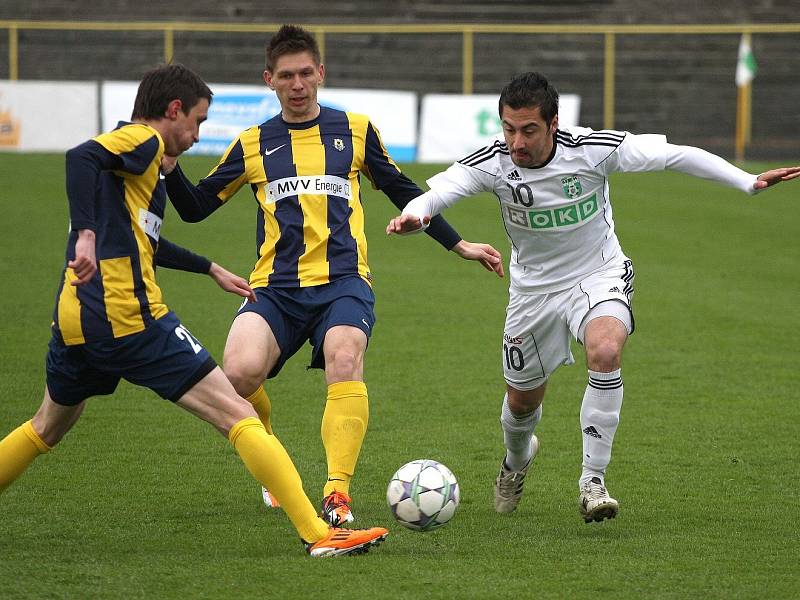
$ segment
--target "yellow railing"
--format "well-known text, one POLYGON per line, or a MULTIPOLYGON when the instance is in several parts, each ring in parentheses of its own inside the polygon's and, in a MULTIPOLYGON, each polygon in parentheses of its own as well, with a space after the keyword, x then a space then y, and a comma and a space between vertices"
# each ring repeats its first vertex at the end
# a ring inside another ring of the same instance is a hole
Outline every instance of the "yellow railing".
MULTIPOLYGON (((316 36, 324 56, 326 34, 460 34, 462 38, 462 92, 468 95, 473 91, 474 36, 481 34, 579 34, 604 36, 604 70, 603 111, 605 128, 613 129, 615 110, 615 47, 617 35, 661 34, 761 34, 800 33, 800 23, 778 23, 772 24, 646 25, 616 25, 612 24, 586 25, 553 24, 549 25, 455 24, 350 24, 302 25, 316 36)), ((174 58, 174 32, 260 33, 277 31, 282 25, 277 23, 253 23, 148 22, 54 21, 20 21, 0 20, 0 28, 8 31, 8 50, 9 78, 13 80, 19 77, 19 30, 108 31, 136 31, 163 32, 165 62, 174 58)))

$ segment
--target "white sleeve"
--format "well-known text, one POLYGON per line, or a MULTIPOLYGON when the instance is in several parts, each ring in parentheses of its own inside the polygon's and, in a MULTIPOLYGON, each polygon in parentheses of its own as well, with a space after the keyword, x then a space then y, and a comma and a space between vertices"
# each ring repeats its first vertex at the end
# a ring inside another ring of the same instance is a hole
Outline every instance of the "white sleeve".
POLYGON ((632 134, 625 131, 625 137, 616 150, 609 158, 609 163, 607 171, 634 172, 648 172, 665 170, 667 136, 655 134, 632 134))
POLYGON ((445 171, 435 175, 427 180, 430 190, 414 199, 407 204, 402 213, 412 215, 421 219, 426 216, 433 217, 463 198, 484 191, 491 191, 493 187, 494 177, 489 173, 458 163, 454 163, 445 171))
POLYGON ((667 144, 667 157, 666 168, 713 181, 738 189, 749 194, 754 194, 759 191, 753 188, 758 176, 746 172, 731 164, 722 158, 709 152, 696 147, 667 144))

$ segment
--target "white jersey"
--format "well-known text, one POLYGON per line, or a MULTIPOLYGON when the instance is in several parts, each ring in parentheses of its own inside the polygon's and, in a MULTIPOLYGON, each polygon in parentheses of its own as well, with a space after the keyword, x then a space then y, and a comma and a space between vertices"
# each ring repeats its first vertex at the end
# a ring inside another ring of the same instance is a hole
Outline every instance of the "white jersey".
POLYGON ((493 192, 498 198, 503 221, 512 245, 510 263, 511 287, 521 293, 548 293, 568 288, 612 262, 620 262, 626 259, 615 233, 609 190, 608 177, 612 172, 640 172, 664 170, 668 166, 691 174, 709 178, 747 190, 755 178, 720 159, 699 149, 669 145, 665 136, 652 134, 635 135, 628 132, 572 127, 556 130, 553 154, 545 164, 536 168, 522 168, 512 163, 506 143, 500 139, 470 155, 428 180, 430 191, 412 201, 403 212, 420 217, 437 214, 460 199, 484 191, 493 192))
POLYGON ((610 262, 625 258, 615 233, 607 176, 614 171, 656 171, 665 169, 665 135, 637 135, 615 131, 597 131, 576 127, 556 130, 553 156, 539 168, 522 168, 512 163, 506 143, 499 140, 452 165, 448 170, 427 180, 430 188, 440 196, 455 192, 462 196, 490 190, 497 196, 505 228, 512 244, 510 263, 511 287, 523 293, 547 293, 568 288, 610 262))

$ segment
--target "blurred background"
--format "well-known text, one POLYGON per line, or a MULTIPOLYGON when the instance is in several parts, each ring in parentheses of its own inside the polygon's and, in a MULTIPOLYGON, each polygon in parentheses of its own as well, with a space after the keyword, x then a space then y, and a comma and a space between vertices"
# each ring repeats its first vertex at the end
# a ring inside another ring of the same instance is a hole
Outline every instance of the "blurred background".
POLYGON ((800 120, 800 20, 797 0, 668 1, 657 3, 633 0, 575 0, 535 2, 438 0, 434 2, 351 0, 344 2, 309 1, 282 3, 247 0, 197 0, 189 4, 123 0, 100 2, 85 0, 1 0, 0 5, 0 80, 137 81, 145 70, 170 57, 193 68, 209 82, 261 85, 265 44, 280 24, 293 23, 311 27, 323 47, 328 88, 402 90, 420 95, 431 94, 497 94, 510 77, 525 70, 539 70, 549 77, 561 93, 580 97, 580 125, 667 134, 672 142, 699 146, 732 159, 736 153, 737 105, 740 101, 734 79, 741 35, 748 32, 758 69, 749 94, 747 160, 784 160, 798 157, 797 131, 800 120))

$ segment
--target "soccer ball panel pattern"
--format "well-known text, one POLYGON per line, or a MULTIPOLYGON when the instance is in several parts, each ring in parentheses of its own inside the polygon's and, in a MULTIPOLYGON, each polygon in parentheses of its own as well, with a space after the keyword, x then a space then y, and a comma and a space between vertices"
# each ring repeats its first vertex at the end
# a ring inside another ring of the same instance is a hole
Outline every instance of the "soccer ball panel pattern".
POLYGON ((400 467, 392 477, 387 488, 387 502, 396 520, 405 527, 418 531, 429 531, 440 527, 449 521, 454 515, 460 499, 460 492, 457 480, 453 474, 447 467, 436 461, 425 459, 412 461, 400 467))

